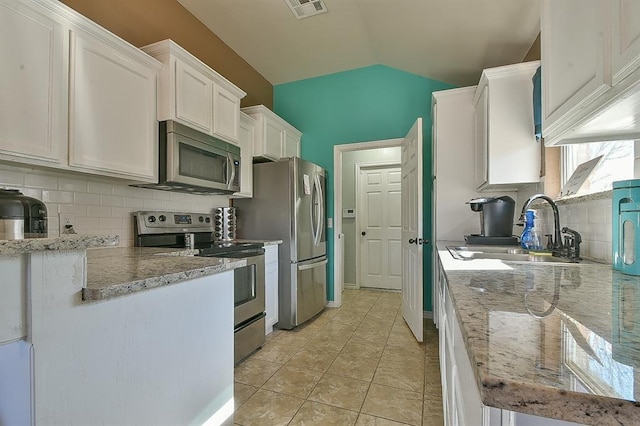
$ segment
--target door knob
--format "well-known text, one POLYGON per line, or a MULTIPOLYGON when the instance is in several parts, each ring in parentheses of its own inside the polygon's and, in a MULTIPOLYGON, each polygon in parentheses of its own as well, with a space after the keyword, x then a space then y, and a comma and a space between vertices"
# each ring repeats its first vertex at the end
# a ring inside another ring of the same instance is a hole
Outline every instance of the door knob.
POLYGON ((417 239, 412 239, 414 238, 408 240, 409 244, 413 244, 417 243, 417 239))
POLYGON ((424 239, 420 238, 417 240, 417 244, 429 244, 429 240, 428 239, 424 239))
POLYGON ((367 235, 366 234, 366 231, 362 231, 361 234, 363 236, 367 235))

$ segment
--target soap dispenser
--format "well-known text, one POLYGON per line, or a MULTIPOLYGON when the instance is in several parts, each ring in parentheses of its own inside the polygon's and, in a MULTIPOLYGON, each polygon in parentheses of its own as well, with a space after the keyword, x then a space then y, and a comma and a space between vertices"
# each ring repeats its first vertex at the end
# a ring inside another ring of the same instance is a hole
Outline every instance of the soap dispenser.
POLYGON ((537 250, 541 249, 541 235, 539 229, 535 225, 535 210, 529 208, 525 213, 525 227, 521 235, 521 248, 529 250, 537 250))

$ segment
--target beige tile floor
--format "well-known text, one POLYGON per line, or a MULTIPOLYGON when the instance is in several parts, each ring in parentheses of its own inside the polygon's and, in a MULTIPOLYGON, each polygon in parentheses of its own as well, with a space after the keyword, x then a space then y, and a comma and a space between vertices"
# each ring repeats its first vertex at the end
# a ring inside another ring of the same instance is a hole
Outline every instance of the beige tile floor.
POLYGON ((430 320, 425 321, 425 343, 418 344, 402 318, 400 293, 369 290, 344 290, 343 305, 340 309, 327 309, 314 319, 292 331, 277 330, 268 336, 266 345, 235 368, 235 424, 244 426, 263 425, 340 425, 375 426, 412 425, 443 425, 437 331, 430 320))

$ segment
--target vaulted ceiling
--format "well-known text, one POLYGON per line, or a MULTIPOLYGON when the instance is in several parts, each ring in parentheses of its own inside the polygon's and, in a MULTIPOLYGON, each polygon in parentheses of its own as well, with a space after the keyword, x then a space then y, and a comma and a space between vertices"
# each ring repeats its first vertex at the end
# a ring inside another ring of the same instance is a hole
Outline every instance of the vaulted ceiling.
POLYGON ((329 12, 300 20, 296 19, 284 0, 177 0, 274 85, 377 64, 381 64, 459 86, 476 84, 483 69, 522 61, 539 32, 540 12, 540 0, 323 0, 329 12))

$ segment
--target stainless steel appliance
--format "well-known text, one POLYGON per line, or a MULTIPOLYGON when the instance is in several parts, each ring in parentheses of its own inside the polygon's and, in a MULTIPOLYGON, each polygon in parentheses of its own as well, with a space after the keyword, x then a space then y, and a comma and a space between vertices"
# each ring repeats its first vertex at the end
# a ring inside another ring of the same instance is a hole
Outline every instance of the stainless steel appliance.
POLYGON ((229 194, 240 190, 240 148, 236 146, 173 121, 160 121, 159 140, 159 184, 142 184, 134 186, 198 194, 229 194))
POLYGON ((23 195, 19 190, 12 190, 0 189, 0 240, 9 240, 29 238, 47 238, 47 210, 45 204, 34 198, 23 195))
POLYGON ((214 239, 219 241, 236 240, 236 207, 219 207, 214 210, 214 239))
POLYGON ((486 197, 473 199, 467 202, 470 206, 471 210, 480 214, 480 234, 465 235, 466 242, 470 244, 518 244, 517 237, 513 237, 515 202, 510 196, 502 196, 500 197, 486 197))
POLYGON ((228 241, 213 241, 213 216, 208 214, 145 211, 134 213, 135 246, 151 247, 184 248, 187 244, 197 250, 196 256, 235 258, 245 258, 248 265, 234 269, 234 359, 236 364, 263 345, 265 340, 265 268, 263 244, 228 241))
POLYGON ((284 241, 279 246, 279 317, 276 327, 290 330, 322 311, 326 303, 326 248, 325 201, 326 173, 324 169, 308 161, 294 157, 275 162, 254 164, 254 195, 252 199, 235 200, 234 204, 237 208, 237 233, 240 238, 277 239, 284 241))

